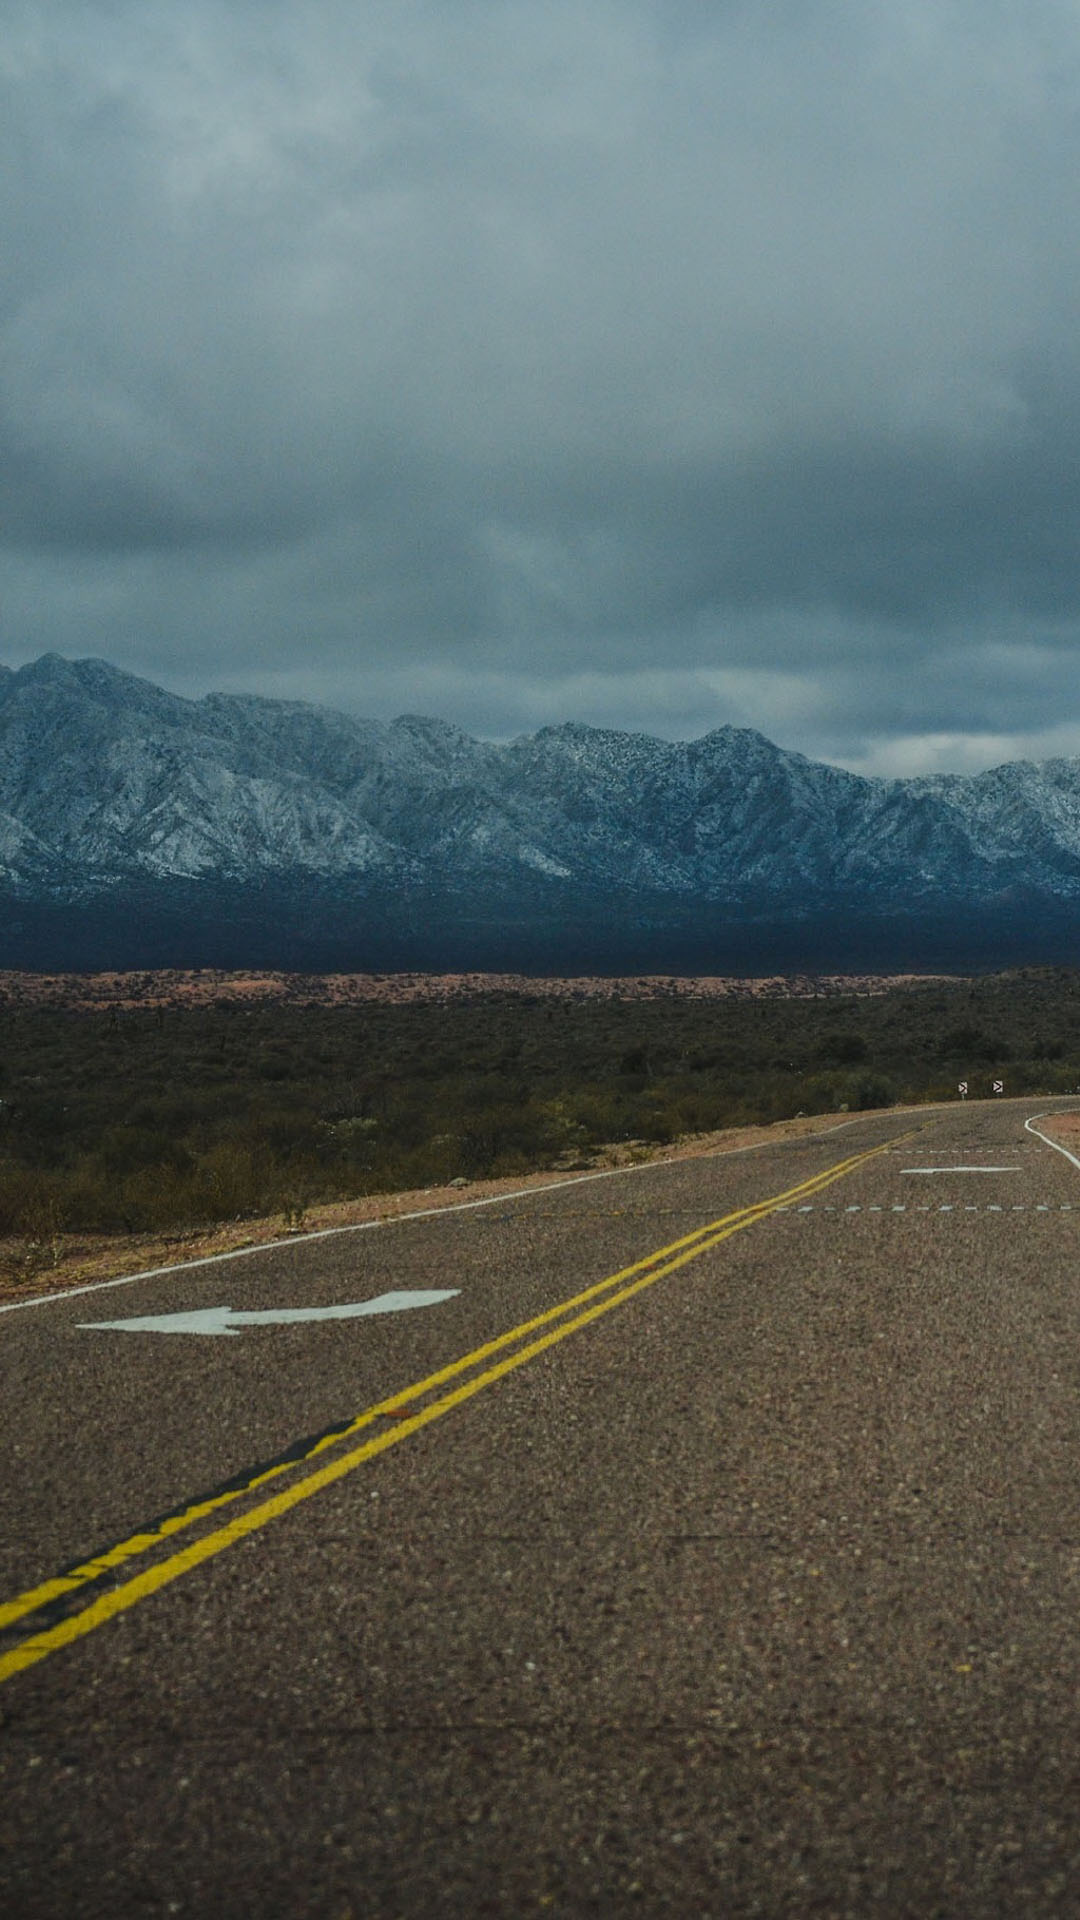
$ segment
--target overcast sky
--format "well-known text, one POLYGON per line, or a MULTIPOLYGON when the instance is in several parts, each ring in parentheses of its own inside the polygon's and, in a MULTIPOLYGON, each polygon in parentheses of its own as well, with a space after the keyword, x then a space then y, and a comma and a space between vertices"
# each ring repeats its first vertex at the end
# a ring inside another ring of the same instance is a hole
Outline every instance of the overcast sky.
POLYGON ((784 745, 868 771, 913 772, 1080 750, 1080 7, 1067 0, 457 0, 5 0, 0 52, 0 658, 13 667, 47 650, 102 657, 186 694, 221 688, 320 701, 377 717, 424 711, 498 738, 568 718, 686 738, 727 722, 756 726, 784 745))

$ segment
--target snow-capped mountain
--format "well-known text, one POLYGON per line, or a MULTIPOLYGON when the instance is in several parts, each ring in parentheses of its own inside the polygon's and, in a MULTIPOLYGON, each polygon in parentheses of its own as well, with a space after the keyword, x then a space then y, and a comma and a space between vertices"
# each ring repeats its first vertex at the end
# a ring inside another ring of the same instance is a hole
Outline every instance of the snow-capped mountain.
POLYGON ((866 779, 780 749, 754 731, 725 727, 692 742, 674 743, 567 723, 505 744, 484 743, 441 721, 407 716, 387 726, 302 704, 220 694, 189 702, 95 660, 69 662, 52 654, 16 672, 0 668, 0 884, 10 922, 54 908, 70 932, 137 896, 144 930, 164 913, 225 927, 238 913, 263 965, 275 927, 282 944, 312 937, 312 901, 353 947, 390 942, 437 945, 439 916, 461 936, 472 926, 477 965, 510 926, 554 954, 563 927, 591 928, 610 944, 667 928, 732 930, 748 922, 796 926, 836 917, 967 915, 1050 917, 1060 929, 1080 920, 1080 760, 1009 764, 979 775, 899 780, 866 779), (289 900, 303 895, 305 922, 289 925, 289 900))

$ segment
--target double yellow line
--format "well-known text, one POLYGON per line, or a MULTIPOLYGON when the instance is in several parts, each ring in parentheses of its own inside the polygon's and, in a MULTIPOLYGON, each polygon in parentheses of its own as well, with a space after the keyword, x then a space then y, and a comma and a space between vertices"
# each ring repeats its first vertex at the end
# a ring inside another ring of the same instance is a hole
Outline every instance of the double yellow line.
POLYGON ((164 1541, 381 1421, 394 1420, 358 1446, 341 1454, 171 1556, 118 1583, 53 1624, 42 1624, 0 1655, 0 1683, 77 1640, 459 1406, 525 1364, 745 1228, 798 1201, 806 1200, 898 1143, 894 1141, 851 1156, 794 1187, 726 1215, 665 1246, 473 1350, 466 1355, 365 1410, 343 1426, 313 1440, 309 1448, 255 1469, 250 1477, 197 1500, 96 1555, 0 1605, 0 1633, 32 1615, 63 1609, 85 1588, 104 1581, 127 1562, 150 1552, 164 1541), (435 1399, 427 1398, 456 1379, 461 1383, 435 1399), (424 1401, 414 1413, 401 1415, 406 1407, 424 1401))

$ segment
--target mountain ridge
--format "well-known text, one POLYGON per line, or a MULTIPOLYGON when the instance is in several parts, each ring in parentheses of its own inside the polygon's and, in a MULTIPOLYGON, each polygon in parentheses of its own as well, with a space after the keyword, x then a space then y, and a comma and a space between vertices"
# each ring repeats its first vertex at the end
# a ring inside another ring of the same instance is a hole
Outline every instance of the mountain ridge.
MULTIPOLYGON (((190 701, 103 662, 51 655, 0 675, 0 884, 9 920, 71 909, 99 920, 108 903, 139 898, 152 919, 188 888, 195 917, 247 924, 264 964, 274 960, 273 922, 321 903, 338 940, 367 951, 437 951, 438 917, 469 948, 469 965, 495 958, 509 928, 522 949, 558 953, 561 925, 618 952, 724 937, 729 949, 743 927, 808 928, 874 921, 901 925, 910 944, 920 921, 960 913, 988 927, 1017 912, 1054 925, 1059 944, 1080 921, 1080 759, 1008 762, 976 775, 863 776, 781 748, 754 729, 726 726, 682 743, 567 721, 500 743, 478 740, 448 722, 410 713, 386 724, 307 703, 216 692, 190 701)), ((24 964, 26 952, 0 935, 0 963, 24 964)), ((304 931, 278 926, 286 946, 304 931)))

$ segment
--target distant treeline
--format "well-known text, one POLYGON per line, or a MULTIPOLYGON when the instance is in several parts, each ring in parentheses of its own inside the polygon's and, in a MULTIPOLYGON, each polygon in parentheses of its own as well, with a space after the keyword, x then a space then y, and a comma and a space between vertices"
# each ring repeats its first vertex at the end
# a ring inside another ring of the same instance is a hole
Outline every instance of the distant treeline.
POLYGON ((295 1223, 313 1202, 556 1166, 584 1166, 608 1142, 658 1143, 727 1125, 957 1096, 958 1080, 967 1079, 972 1096, 989 1095, 996 1077, 1010 1094, 1070 1092, 1080 1088, 1080 971, 1028 970, 971 981, 922 983, 870 998, 594 1000, 494 993, 463 1001, 341 1007, 273 1005, 106 1011, 0 1010, 0 1234, 40 1243, 61 1232, 175 1229, 276 1212, 295 1223))

